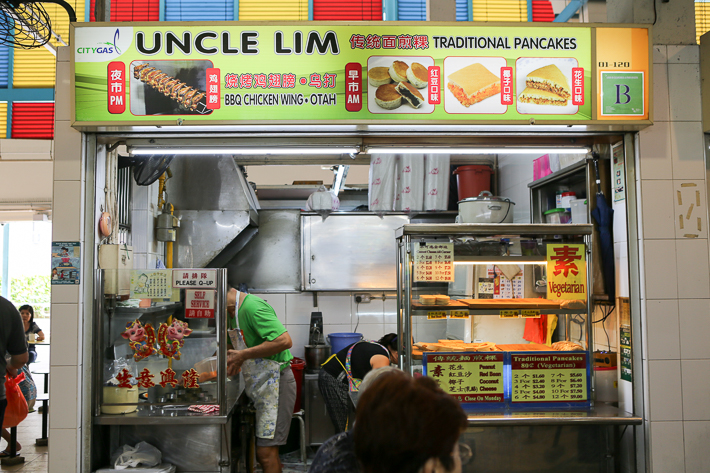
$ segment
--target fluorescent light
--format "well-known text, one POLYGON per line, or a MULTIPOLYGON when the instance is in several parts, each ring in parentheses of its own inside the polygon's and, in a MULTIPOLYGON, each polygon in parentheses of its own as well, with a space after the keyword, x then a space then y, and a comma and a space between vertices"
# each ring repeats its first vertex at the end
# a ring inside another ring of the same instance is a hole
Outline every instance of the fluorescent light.
POLYGON ((129 150, 130 154, 135 156, 144 155, 166 154, 185 155, 216 155, 221 154, 244 155, 311 155, 355 154, 359 152, 359 148, 351 147, 334 148, 316 147, 309 148, 303 147, 277 147, 273 148, 245 147, 216 148, 206 147, 176 147, 172 148, 164 147, 145 147, 135 148, 129 150))
POLYGON ((548 262, 545 260, 517 260, 513 258, 505 258, 505 261, 497 260, 499 261, 454 261, 454 265, 491 265, 514 264, 522 265, 531 264, 545 264, 548 262))
POLYGON ((586 154, 590 151, 586 148, 488 148, 479 147, 469 148, 445 147, 401 147, 397 148, 393 147, 372 147, 365 150, 369 154, 452 154, 450 155, 462 154, 547 154, 551 153, 556 154, 586 154))

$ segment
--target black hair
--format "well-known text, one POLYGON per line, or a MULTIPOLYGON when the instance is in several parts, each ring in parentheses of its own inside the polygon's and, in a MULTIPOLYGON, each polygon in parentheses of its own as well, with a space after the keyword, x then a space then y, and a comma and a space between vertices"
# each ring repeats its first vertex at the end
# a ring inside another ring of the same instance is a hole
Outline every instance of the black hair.
POLYGON ((396 352, 399 350, 398 343, 398 337, 396 333, 391 333, 382 337, 378 342, 381 345, 396 352))
POLYGON ((20 312, 24 310, 26 310, 31 314, 30 317, 29 322, 28 322, 31 328, 33 322, 34 316, 34 310, 32 306, 27 304, 25 304, 20 307, 18 311, 20 312))

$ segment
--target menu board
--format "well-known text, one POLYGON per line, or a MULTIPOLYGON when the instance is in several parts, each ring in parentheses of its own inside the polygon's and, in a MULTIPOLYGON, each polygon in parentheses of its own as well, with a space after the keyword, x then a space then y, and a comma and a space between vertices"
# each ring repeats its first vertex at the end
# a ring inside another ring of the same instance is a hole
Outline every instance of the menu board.
POLYGON ((504 366, 505 354, 501 352, 449 354, 424 353, 423 362, 426 375, 432 377, 443 390, 456 398, 463 403, 504 403, 504 366))
POLYGON ((131 271, 130 298, 168 298, 172 296, 172 281, 171 270, 150 270, 140 269, 131 271))
POLYGON ((557 403, 584 402, 588 401, 588 386, 587 353, 583 352, 537 353, 533 354, 527 353, 511 353, 511 376, 512 384, 511 403, 557 403))
POLYGON ((586 246, 582 244, 555 243, 547 245, 548 298, 553 299, 578 300, 587 300, 587 294, 586 246))
POLYGON ((453 256, 454 247, 453 243, 423 243, 415 245, 414 264, 414 282, 454 282, 453 256))

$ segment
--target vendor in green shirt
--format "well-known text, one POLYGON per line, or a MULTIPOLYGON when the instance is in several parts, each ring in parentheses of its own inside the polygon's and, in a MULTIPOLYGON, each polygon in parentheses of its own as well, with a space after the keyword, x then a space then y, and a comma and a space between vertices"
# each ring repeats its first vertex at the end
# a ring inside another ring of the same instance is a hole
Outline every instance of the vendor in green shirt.
POLYGON ((239 328, 245 346, 240 349, 229 349, 227 353, 227 372, 229 376, 234 376, 242 369, 247 385, 246 393, 254 403, 257 411, 256 442, 256 457, 265 473, 280 473, 282 469, 278 453, 278 447, 285 444, 287 439, 296 398, 296 382, 290 366, 292 340, 285 328, 279 321, 273 308, 264 300, 254 295, 243 293, 231 288, 227 294, 228 326, 231 329, 239 328), (278 393, 274 395, 270 387, 275 385, 278 377, 278 393), (253 386, 250 394, 250 380, 253 386))

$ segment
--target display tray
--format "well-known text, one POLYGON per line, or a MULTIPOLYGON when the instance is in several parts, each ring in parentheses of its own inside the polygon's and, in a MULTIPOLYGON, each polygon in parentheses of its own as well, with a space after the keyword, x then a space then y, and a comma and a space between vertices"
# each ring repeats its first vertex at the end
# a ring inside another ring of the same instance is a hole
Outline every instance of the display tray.
MULTIPOLYGON (((525 344, 496 344, 497 351, 502 351, 506 352, 513 351, 550 351, 553 349, 545 344, 529 343, 525 344)), ((412 357, 417 360, 421 360, 424 352, 418 349, 412 349, 412 357)), ((434 352, 426 350, 427 353, 432 353, 434 352)), ((472 354, 476 351, 471 351, 472 354)), ((464 351, 459 353, 465 353, 464 351)))
POLYGON ((516 299, 459 299, 458 302, 464 303, 471 309, 493 309, 497 310, 504 309, 560 309, 560 301, 534 298, 518 298, 516 299))
POLYGON ((442 309, 444 310, 449 309, 468 308, 468 305, 460 300, 451 300, 447 305, 439 304, 431 304, 427 305, 412 301, 412 308, 415 310, 433 310, 442 309))

